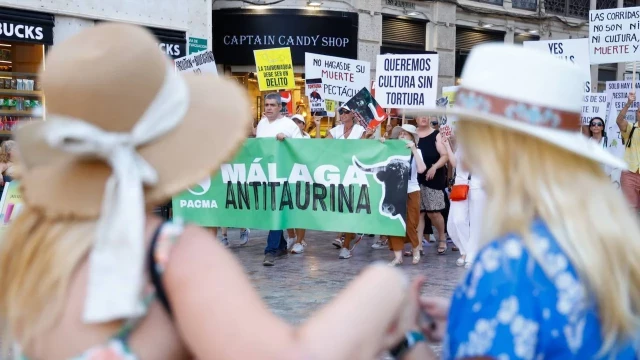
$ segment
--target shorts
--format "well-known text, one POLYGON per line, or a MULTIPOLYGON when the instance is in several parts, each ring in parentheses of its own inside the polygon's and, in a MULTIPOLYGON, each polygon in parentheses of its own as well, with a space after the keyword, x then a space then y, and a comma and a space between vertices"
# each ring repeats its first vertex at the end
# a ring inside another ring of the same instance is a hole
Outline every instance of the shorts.
POLYGON ((442 210, 446 207, 444 195, 444 191, 432 189, 428 187, 420 185, 421 200, 420 211, 423 212, 437 212, 442 210))

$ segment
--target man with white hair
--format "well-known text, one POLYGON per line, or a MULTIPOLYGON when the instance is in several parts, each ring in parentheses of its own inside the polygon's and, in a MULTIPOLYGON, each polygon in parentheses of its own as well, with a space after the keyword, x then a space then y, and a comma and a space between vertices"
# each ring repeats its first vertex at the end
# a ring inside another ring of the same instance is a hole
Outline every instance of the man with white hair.
MULTIPOLYGON (((287 138, 303 138, 300 129, 290 118, 286 117, 281 114, 282 106, 282 100, 279 93, 269 93, 264 98, 264 110, 263 117, 259 122, 256 129, 256 138, 265 138, 274 137, 280 141, 282 141, 287 138)), ((282 230, 271 230, 268 235, 263 266, 275 266, 275 258, 285 256, 296 240, 292 239, 285 240, 282 230)))

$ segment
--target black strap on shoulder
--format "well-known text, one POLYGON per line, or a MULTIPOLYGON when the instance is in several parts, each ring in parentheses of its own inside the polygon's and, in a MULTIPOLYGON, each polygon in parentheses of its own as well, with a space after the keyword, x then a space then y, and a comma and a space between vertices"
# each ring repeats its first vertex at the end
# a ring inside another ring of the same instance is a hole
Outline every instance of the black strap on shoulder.
POLYGON ((161 303, 170 317, 172 317, 172 312, 164 286, 162 282, 162 276, 159 270, 154 256, 159 236, 163 227, 165 223, 163 223, 158 226, 152 238, 148 253, 148 265, 149 275, 152 283, 156 291, 156 295, 158 299, 161 303))
POLYGON ((629 148, 631 147, 632 142, 632 138, 637 126, 634 124, 631 131, 630 135, 627 141, 626 147, 629 148))

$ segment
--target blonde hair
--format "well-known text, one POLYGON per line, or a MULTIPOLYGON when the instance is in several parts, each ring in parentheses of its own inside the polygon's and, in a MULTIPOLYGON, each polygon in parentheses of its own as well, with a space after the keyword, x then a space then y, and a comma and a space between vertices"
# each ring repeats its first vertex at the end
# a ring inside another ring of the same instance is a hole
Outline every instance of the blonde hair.
POLYGON ((11 161, 10 156, 11 150, 13 150, 16 145, 16 142, 12 140, 5 140, 0 146, 0 163, 7 163, 11 161))
POLYGON ((0 315, 5 354, 13 340, 17 340, 24 346, 28 346, 35 337, 54 326, 62 312, 66 302, 68 289, 72 275, 80 262, 84 259, 92 244, 95 228, 95 222, 85 222, 72 220, 64 221, 48 218, 40 211, 25 205, 24 210, 13 222, 0 242, 0 315))
POLYGON ((496 127, 463 121, 458 121, 456 131, 471 169, 482 177, 488 200, 486 206, 483 236, 480 245, 508 233, 517 233, 523 236, 524 245, 531 251, 536 245, 530 233, 531 222, 538 216, 545 222, 559 245, 567 255, 591 295, 595 297, 604 341, 601 353, 609 352, 626 340, 635 339, 640 322, 640 228, 635 214, 631 212, 620 191, 616 189, 597 163, 530 136, 496 127), (587 197, 585 190, 590 191, 587 197))

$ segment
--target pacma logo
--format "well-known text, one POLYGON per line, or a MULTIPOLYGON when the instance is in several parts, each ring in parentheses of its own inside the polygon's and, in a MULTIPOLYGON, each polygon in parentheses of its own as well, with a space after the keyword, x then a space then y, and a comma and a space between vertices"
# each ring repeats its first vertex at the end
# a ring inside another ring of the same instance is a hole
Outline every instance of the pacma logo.
POLYGON ((16 37, 21 39, 40 40, 44 38, 43 32, 43 28, 34 26, 20 24, 4 23, 0 23, 0 35, 3 35, 7 37, 16 37))

